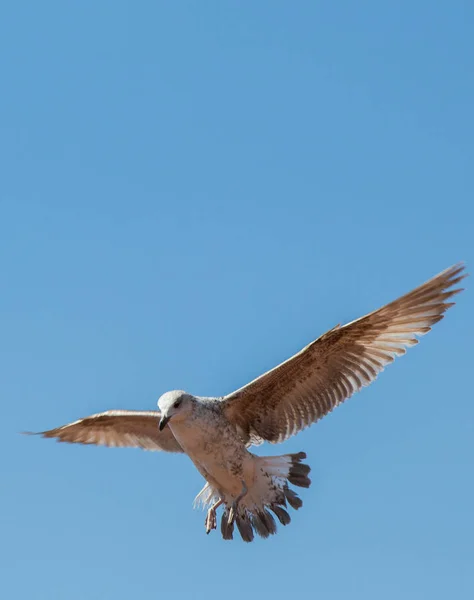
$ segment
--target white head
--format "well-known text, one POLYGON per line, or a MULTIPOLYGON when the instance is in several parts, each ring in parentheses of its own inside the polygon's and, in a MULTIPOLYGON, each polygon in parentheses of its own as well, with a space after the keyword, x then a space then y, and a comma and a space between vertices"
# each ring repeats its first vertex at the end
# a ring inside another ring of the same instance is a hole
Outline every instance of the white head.
POLYGON ((160 397, 158 401, 158 407, 161 413, 161 418, 159 426, 160 432, 172 418, 175 421, 181 421, 186 419, 193 410, 194 397, 181 390, 175 390, 173 391, 167 392, 160 397))

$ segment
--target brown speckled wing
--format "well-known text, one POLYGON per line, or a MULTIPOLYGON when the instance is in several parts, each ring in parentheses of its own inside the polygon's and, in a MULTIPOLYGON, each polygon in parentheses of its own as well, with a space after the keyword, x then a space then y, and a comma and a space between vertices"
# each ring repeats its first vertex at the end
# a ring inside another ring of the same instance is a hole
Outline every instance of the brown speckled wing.
POLYGON ((148 450, 174 452, 184 452, 173 435, 169 427, 165 427, 160 433, 158 426, 161 415, 159 411, 142 411, 112 410, 84 418, 69 424, 36 434, 48 438, 56 438, 60 442, 102 445, 112 447, 136 447, 148 450))
POLYGON ((266 440, 273 443, 281 442, 323 417, 357 391, 373 382, 385 366, 418 342, 417 337, 427 333, 433 325, 443 318, 443 313, 455 303, 448 301, 462 289, 450 289, 465 277, 462 273, 464 266, 460 264, 448 269, 406 295, 367 315, 346 325, 333 328, 288 360, 236 391, 222 399, 224 412, 228 419, 234 423, 246 441, 256 444, 266 440))

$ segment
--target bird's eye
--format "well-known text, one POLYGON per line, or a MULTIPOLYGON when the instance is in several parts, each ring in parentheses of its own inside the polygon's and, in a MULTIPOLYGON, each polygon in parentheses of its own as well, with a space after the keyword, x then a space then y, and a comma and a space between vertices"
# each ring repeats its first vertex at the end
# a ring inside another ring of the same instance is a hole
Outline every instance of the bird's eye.
POLYGON ((181 400, 177 400, 174 404, 174 408, 178 408, 180 406, 181 402, 181 400))

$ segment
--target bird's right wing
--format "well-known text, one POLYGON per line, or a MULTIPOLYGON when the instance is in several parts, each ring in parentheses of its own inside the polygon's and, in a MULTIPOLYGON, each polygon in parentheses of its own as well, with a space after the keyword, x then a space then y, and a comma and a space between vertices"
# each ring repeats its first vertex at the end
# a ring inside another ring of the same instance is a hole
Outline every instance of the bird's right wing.
POLYGON ((48 438, 55 438, 60 442, 103 445, 111 447, 137 447, 148 450, 174 452, 184 452, 174 436, 170 428, 166 427, 160 432, 158 427, 161 416, 160 411, 146 411, 112 410, 106 412, 95 414, 60 427, 35 434, 48 438))

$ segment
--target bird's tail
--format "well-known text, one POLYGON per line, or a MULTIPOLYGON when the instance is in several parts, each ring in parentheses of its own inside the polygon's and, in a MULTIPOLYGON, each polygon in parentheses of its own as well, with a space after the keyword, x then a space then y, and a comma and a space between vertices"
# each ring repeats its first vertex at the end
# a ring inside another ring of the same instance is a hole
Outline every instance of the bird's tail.
MULTIPOLYGON (((291 519, 286 509, 289 504, 295 511, 303 505, 302 500, 288 485, 309 488, 311 481, 308 476, 310 467, 302 462, 307 456, 304 452, 273 457, 254 457, 256 462, 256 473, 254 481, 236 507, 235 523, 244 541, 249 542, 253 540, 255 532, 264 538, 276 533, 277 529, 275 519, 269 511, 273 512, 281 524, 285 526, 290 523, 291 519)), ((233 539, 234 519, 229 519, 230 512, 235 499, 227 496, 224 500, 225 507, 221 521, 221 531, 224 539, 233 539)), ((196 498, 195 503, 205 506, 214 504, 220 499, 219 494, 210 484, 206 484, 196 498)))

